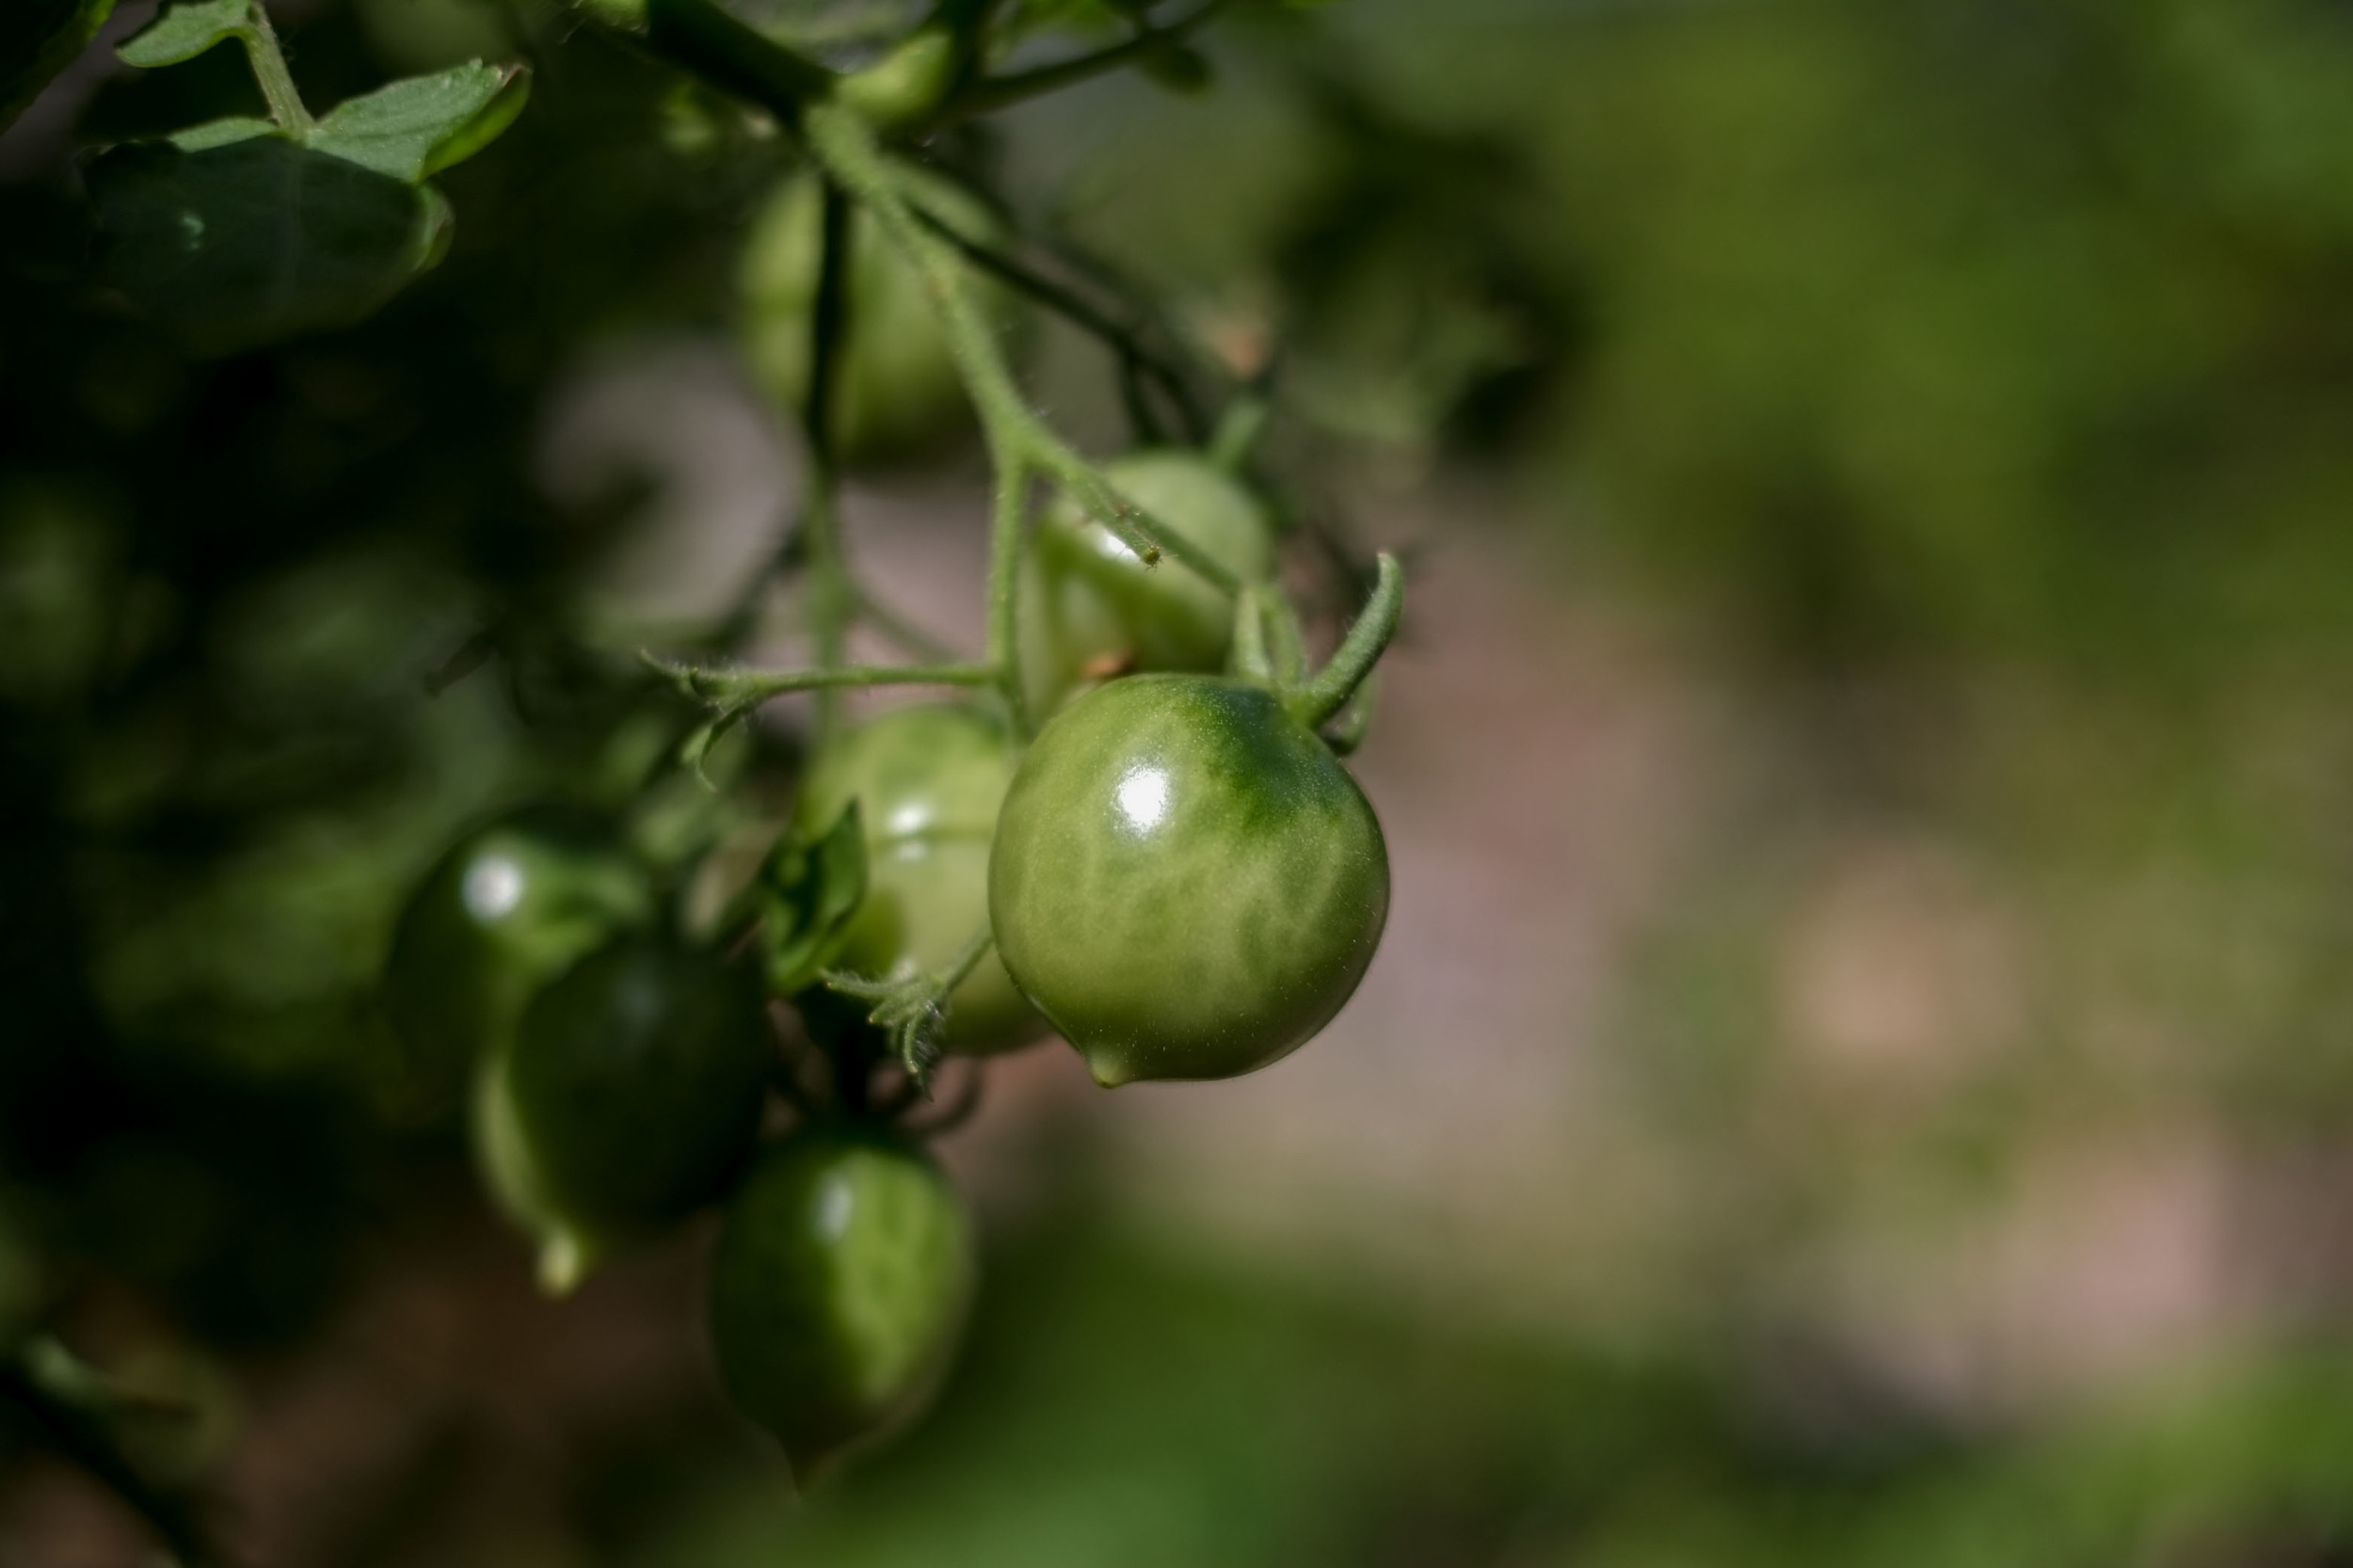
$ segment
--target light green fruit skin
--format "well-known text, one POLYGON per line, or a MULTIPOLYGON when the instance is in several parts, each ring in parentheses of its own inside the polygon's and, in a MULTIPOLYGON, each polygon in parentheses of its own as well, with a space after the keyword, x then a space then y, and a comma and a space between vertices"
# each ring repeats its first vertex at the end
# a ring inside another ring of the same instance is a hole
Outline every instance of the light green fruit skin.
POLYGON ((714 1352, 725 1386, 738 1408, 779 1440, 804 1485, 834 1461, 873 1447, 920 1413, 950 1363, 977 1273, 968 1212, 944 1176, 922 1153, 878 1129, 820 1125, 798 1131, 766 1152, 730 1203, 710 1275, 709 1316, 714 1352))
MULTIPOLYGON (((1037 715, 1047 716, 1107 665, 1135 671, 1215 671, 1225 668, 1232 632, 1232 607, 1227 597, 1189 568, 1167 557, 1152 568, 1065 494, 1042 518, 1025 552, 1016 615, 1028 701, 1037 715)), ((1112 486, 1245 582, 1263 580, 1273 567, 1273 537, 1265 509, 1236 479, 1196 453, 1173 450, 1134 452, 1103 466, 1112 486)))
MULTIPOLYGON (((889 247, 862 209, 852 215, 847 317, 833 427, 841 454, 854 461, 885 460, 919 453, 962 424, 968 404, 947 339, 919 272, 889 247)), ((739 268, 743 340, 756 377, 778 406, 796 414, 805 400, 809 360, 809 321, 819 280, 822 202, 815 179, 797 173, 781 184, 753 222, 739 268)), ((987 238, 999 230, 993 216, 960 190, 941 181, 923 182, 924 202, 968 234, 987 238)), ((977 278, 972 285, 990 317, 1006 315, 1010 306, 1000 288, 977 278)))
POLYGON ((460 841, 439 861, 403 909, 387 963, 384 988, 386 1008, 406 1052, 416 1094, 453 1094, 477 1058, 502 1047, 533 993, 617 931, 644 924, 652 917, 652 896, 639 870, 624 856, 595 847, 581 824, 527 814, 486 828, 460 841))
POLYGON ((1083 1056, 1099 1083, 1225 1078, 1252 1071, 1283 1057, 1320 1031, 1351 997, 1376 948, 1386 916, 1389 884, 1385 840, 1369 802, 1328 748, 1257 685, 1209 677, 1151 674, 1112 681, 1078 699, 1045 728, 1025 756, 1000 814, 991 862, 990 909, 1000 954, 1018 986, 1083 1056))
POLYGON ((710 954, 674 948, 655 936, 629 936, 586 958, 532 1000, 507 1047, 486 1057, 477 1075, 472 1125, 479 1165, 499 1207, 540 1240, 542 1284, 560 1294, 602 1256, 658 1231, 716 1195, 747 1159, 758 1128, 771 1052, 756 977, 710 954))
MULTIPOLYGON (((823 749, 812 764, 794 820, 798 831, 822 833, 855 798, 860 802, 868 858, 868 890, 836 964, 850 971, 880 977, 903 977, 940 969, 952 962, 988 919, 987 865, 999 808, 1016 763, 1011 741, 996 721, 968 707, 924 704, 892 710, 845 732, 823 749)), ((1046 1022, 1016 990, 1000 959, 987 953, 952 995, 938 1044, 951 1054, 988 1056, 1032 1044, 1047 1033, 1046 1022)))

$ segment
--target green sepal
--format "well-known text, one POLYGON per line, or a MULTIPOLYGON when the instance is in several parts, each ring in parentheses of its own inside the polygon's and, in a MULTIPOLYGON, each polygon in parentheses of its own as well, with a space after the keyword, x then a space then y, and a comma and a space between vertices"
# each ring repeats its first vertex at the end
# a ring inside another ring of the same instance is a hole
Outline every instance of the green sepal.
POLYGON ((0 22, 0 132, 5 130, 61 70, 78 55, 110 15, 116 0, 10 0, 0 22))
POLYGON ((763 947, 768 985, 773 994, 791 996, 812 985, 838 956, 866 893, 867 861, 860 808, 854 799, 825 831, 812 839, 790 833, 781 839, 760 875, 763 947))

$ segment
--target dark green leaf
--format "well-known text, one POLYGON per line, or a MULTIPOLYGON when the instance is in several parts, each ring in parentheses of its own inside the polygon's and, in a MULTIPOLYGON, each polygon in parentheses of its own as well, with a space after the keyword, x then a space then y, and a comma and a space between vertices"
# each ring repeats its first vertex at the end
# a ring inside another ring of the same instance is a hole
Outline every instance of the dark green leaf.
POLYGON ((125 63, 141 68, 164 67, 190 59, 226 40, 246 38, 250 30, 249 0, 182 0, 164 10, 152 24, 118 48, 117 54, 125 63))
POLYGON ((116 0, 8 0, 0 8, 0 132, 5 130, 59 71, 75 57, 110 14, 116 0))
POLYGON ((256 136, 192 152, 162 144, 133 145, 111 152, 91 165, 88 180, 104 239, 102 276, 137 306, 202 352, 228 352, 298 333, 344 326, 364 317, 439 259, 449 223, 447 205, 430 187, 413 186, 272 136, 256 136))
POLYGON ((344 102, 317 122, 307 142, 313 150, 341 157, 388 176, 413 184, 478 152, 510 124, 527 99, 531 78, 523 66, 493 67, 475 61, 433 74, 396 81, 372 93, 344 102))
POLYGON ((842 940, 866 894, 866 864, 862 824, 857 802, 853 801, 824 834, 812 841, 790 834, 780 842, 762 872, 762 927, 770 989, 788 996, 813 984, 838 954, 842 940))

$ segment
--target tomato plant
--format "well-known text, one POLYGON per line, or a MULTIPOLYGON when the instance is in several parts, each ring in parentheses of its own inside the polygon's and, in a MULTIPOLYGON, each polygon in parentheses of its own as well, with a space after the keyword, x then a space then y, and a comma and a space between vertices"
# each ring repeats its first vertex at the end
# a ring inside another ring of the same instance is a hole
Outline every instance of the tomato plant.
POLYGON ((746 967, 653 936, 624 937, 581 962, 531 1000, 509 1046, 481 1063, 474 1116, 483 1159, 504 1208, 541 1241, 541 1277, 553 1289, 568 1289, 605 1252, 641 1239, 716 1196, 751 1148, 771 1056, 758 986, 746 967))
MULTIPOLYGON (((401 1039, 418 1120, 471 1073, 472 1155, 493 1203, 536 1243, 541 1284, 560 1295, 614 1252, 659 1240, 704 1207, 727 1209, 708 1280, 708 1324, 726 1388, 808 1479, 912 1420, 949 1363, 974 1280, 972 1221, 925 1144, 962 1115, 931 1100, 943 1076, 972 1099, 991 1057, 1061 1031, 1099 1081, 1237 1076, 1296 1049, 1346 1002, 1380 937, 1389 888, 1380 825, 1339 759, 1364 733, 1372 668, 1398 622, 1402 583, 1388 556, 1369 567, 1337 530, 1281 569, 1284 478, 1256 440, 1279 412, 1281 387, 1224 359, 1156 302, 994 189, 989 138, 967 123, 1097 72, 1129 66, 1188 92, 1209 81, 1188 40, 1215 8, 1010 7, 946 0, 912 27, 876 12, 854 38, 794 45, 709 0, 575 0, 580 22, 673 70, 669 177, 713 169, 710 206, 738 214, 735 327, 756 379, 798 426, 803 459, 792 514, 729 604, 674 635, 689 656, 617 657, 568 600, 574 541, 557 527, 422 684, 437 695, 488 666, 503 677, 504 707, 472 713, 480 735, 539 731, 538 765, 441 780, 451 800, 480 802, 556 787, 599 811, 522 810, 456 837, 392 921, 374 1020, 401 1039), (843 471, 917 449, 968 417, 990 464, 984 645, 969 652, 890 607, 861 576, 843 537, 843 471), (1093 461, 1042 413, 1013 352, 1029 311, 1049 311, 1108 350, 1128 427, 1124 456, 1093 461), (1284 586, 1317 573, 1322 608, 1363 607, 1320 670, 1309 668, 1310 624, 1284 586), (740 663, 788 605, 808 662, 773 670, 740 663), (796 737, 767 722, 751 745, 720 743, 783 696, 806 697, 796 737), (953 695, 853 719, 852 693, 888 685, 953 695), (692 109, 728 104, 725 159, 680 131, 692 109), (1066 26, 1116 26, 1125 37, 1096 50, 1042 40, 1066 26)), ((90 292, 190 363, 311 339, 285 376, 321 423, 284 449, 325 453, 398 438, 366 418, 388 391, 337 360, 332 339, 391 307, 424 310, 459 216, 439 177, 501 137, 525 110, 530 70, 475 60, 350 91, 323 111, 296 80, 260 0, 171 0, 119 54, 152 72, 236 46, 257 106, 98 151, 84 181, 90 292)), ((9 109, 103 21, 106 0, 42 0, 0 80, 9 109)), ((426 474, 402 521, 439 517, 449 487, 426 474)), ((174 606, 156 599, 120 643, 171 626, 174 606)), ((509 346, 492 346, 468 383, 500 384, 509 346)), ((584 259, 633 238, 584 224, 584 259)), ((552 209, 584 194, 554 178, 532 198, 552 209)), ((504 439, 525 447, 536 414, 510 409, 504 439)), ((309 633, 324 648, 346 633, 332 616, 309 633)), ((703 259, 647 274, 718 275, 703 259)))
POLYGON ((1252 1071, 1287 1054, 1326 1024, 1353 991, 1375 949, 1387 913, 1389 876, 1384 838, 1369 805, 1325 744, 1261 685, 1215 678, 1156 675, 1115 680, 1082 698, 1050 723, 1027 753, 999 824, 990 888, 993 929, 1007 968, 1107 1087, 1141 1079, 1216 1079, 1252 1071))
MULTIPOLYGON (((1048 714, 1070 694, 1091 681, 1133 671, 1220 669, 1226 663, 1234 616, 1230 597, 1181 563, 1147 568, 1134 549, 1066 496, 1046 510, 1030 539, 1018 604, 1022 655, 1032 711, 1048 714)), ((1203 455, 1177 449, 1136 452, 1103 465, 1103 476, 1119 495, 1168 522, 1241 582, 1266 578, 1273 564, 1273 535, 1265 509, 1239 480, 1203 455)))
POLYGON ((937 1167, 915 1146, 890 1134, 855 1126, 815 1124, 769 1149, 732 1201, 712 1266, 709 1308, 713 1347, 725 1384, 739 1407, 779 1440, 801 1478, 810 1479, 837 1455, 877 1441, 914 1416, 948 1364, 973 1279, 972 1243, 965 1208, 937 1167))
POLYGON ((478 1055, 503 1045, 534 992, 618 929, 643 923, 651 917, 651 892, 639 870, 602 838, 595 821, 557 812, 535 811, 517 815, 460 840, 430 871, 401 914, 386 968, 384 992, 388 1014, 408 1053, 405 1071, 412 1092, 429 1100, 450 1091, 478 1055))
MULTIPOLYGON (((987 920, 987 865, 1000 806, 1013 776, 1016 751, 1003 724, 970 707, 921 705, 898 709, 840 734, 814 758, 798 808, 798 822, 812 833, 856 802, 865 834, 867 888, 836 959, 839 968, 871 977, 903 980, 950 965, 987 920)), ((1044 1033, 1045 1023, 1014 986, 1001 962, 990 954, 949 995, 936 1043, 947 1053, 984 1055, 1028 1044, 1044 1033)))

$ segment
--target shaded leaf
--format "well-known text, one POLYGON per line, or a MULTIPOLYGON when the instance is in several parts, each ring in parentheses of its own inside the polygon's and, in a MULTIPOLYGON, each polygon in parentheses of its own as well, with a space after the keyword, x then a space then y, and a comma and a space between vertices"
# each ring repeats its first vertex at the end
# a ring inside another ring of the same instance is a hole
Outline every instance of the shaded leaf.
POLYGON ((311 148, 412 184, 467 158, 493 140, 520 113, 529 94, 530 76, 524 66, 492 67, 476 60, 438 73, 395 81, 376 91, 347 101, 321 119, 307 138, 311 148))
POLYGON ((116 54, 127 64, 142 68, 159 68, 191 59, 227 39, 245 39, 250 32, 249 0, 182 0, 162 11, 152 24, 119 47, 116 54))
POLYGON ((769 986, 776 994, 791 995, 812 984, 838 954, 849 926, 865 898, 867 871, 861 815, 854 800, 825 833, 812 841, 792 834, 781 840, 762 872, 762 930, 769 986))
POLYGON ((115 0, 9 0, 0 8, 0 131, 4 131, 56 74, 80 53, 112 11, 115 0))
POLYGON ((167 139, 174 147, 184 152, 197 152, 262 136, 279 136, 279 128, 271 120, 253 117, 236 116, 204 122, 171 134, 167 139))
POLYGON ((200 352, 228 352, 298 333, 347 325, 365 316, 440 259, 449 223, 447 204, 430 187, 413 186, 272 136, 256 136, 190 152, 161 143, 117 148, 92 164, 88 181, 100 216, 103 279, 200 352))

